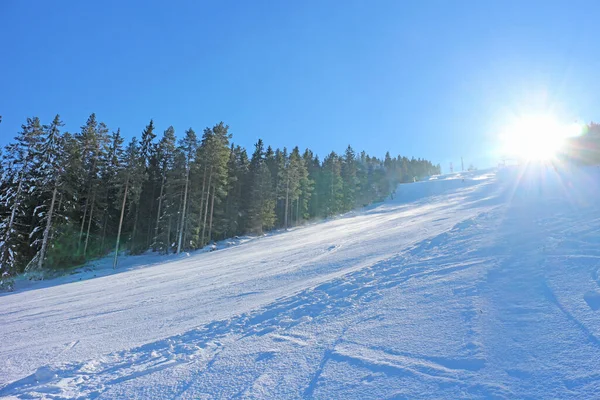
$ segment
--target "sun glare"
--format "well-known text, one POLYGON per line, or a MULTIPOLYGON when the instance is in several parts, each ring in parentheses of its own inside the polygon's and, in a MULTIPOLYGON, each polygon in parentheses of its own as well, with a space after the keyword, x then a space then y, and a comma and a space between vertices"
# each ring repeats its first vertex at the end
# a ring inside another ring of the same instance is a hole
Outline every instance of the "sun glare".
POLYGON ((559 122, 553 115, 533 115, 519 118, 505 130, 501 137, 504 146, 503 151, 506 155, 520 159, 529 160, 547 161, 553 159, 557 156, 564 144, 566 139, 576 135, 581 128, 576 124, 566 124, 559 122))

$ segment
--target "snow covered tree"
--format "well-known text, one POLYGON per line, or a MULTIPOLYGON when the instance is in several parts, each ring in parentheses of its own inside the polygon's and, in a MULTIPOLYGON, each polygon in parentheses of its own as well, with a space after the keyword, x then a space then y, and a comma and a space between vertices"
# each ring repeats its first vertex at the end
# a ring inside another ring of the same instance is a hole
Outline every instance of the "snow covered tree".
POLYGON ((39 230, 43 232, 41 239, 33 242, 34 247, 41 241, 37 258, 36 269, 43 270, 46 257, 46 253, 48 248, 50 235, 52 231, 53 218, 56 211, 56 206, 63 182, 62 179, 65 169, 64 144, 60 129, 64 125, 57 114, 52 122, 49 126, 44 126, 44 132, 38 147, 34 167, 37 173, 36 189, 37 195, 37 204, 35 211, 38 217, 39 225, 33 227, 30 237, 35 235, 39 230))
POLYGON ((440 168, 427 160, 403 157, 391 157, 388 151, 382 160, 362 152, 358 158, 349 145, 342 157, 332 152, 322 161, 309 148, 301 155, 297 146, 290 152, 265 146, 259 139, 251 160, 243 147, 230 145, 229 127, 222 122, 204 130, 200 144, 191 127, 177 145, 174 129, 170 126, 157 144, 153 119, 144 129, 140 141, 133 140, 123 149, 123 138, 119 130, 109 135, 107 126, 91 114, 78 133, 61 132, 62 123, 58 115, 49 125, 42 125, 38 118, 29 118, 13 142, 4 149, 0 166, 0 271, 6 278, 27 269, 44 269, 77 265, 91 258, 107 254, 115 243, 115 267, 119 252, 126 244, 131 254, 150 249, 166 253, 201 247, 212 241, 250 232, 261 233, 274 227, 289 227, 308 219, 347 211, 356 206, 382 200, 396 184, 440 172, 440 168))
POLYGON ((80 181, 78 186, 81 190, 74 196, 81 201, 82 211, 78 243, 81 254, 85 257, 90 237, 92 226, 96 226, 96 222, 94 218, 99 207, 97 200, 100 178, 99 172, 101 168, 100 162, 106 159, 105 154, 108 142, 108 130, 105 124, 97 122, 95 114, 91 114, 86 123, 81 128, 81 132, 76 136, 81 150, 81 157, 80 170, 75 172, 76 176, 80 181))
POLYGON ((117 193, 119 187, 118 176, 123 158, 123 147, 124 140, 118 128, 117 131, 112 133, 110 137, 110 143, 100 172, 102 199, 101 234, 100 251, 104 252, 108 250, 105 246, 107 237, 117 233, 114 230, 118 218, 119 206, 116 201, 117 193))
POLYGON ((0 275, 4 286, 10 286, 10 278, 19 272, 19 264, 21 256, 26 259, 30 257, 28 236, 32 217, 32 210, 30 209, 29 194, 35 190, 36 172, 35 167, 39 153, 39 148, 43 133, 43 128, 38 117, 28 119, 15 139, 15 142, 8 145, 3 159, 4 171, 3 181, 5 182, 0 198, 4 211, 0 224, 0 275), (21 250, 23 254, 19 254, 21 250))

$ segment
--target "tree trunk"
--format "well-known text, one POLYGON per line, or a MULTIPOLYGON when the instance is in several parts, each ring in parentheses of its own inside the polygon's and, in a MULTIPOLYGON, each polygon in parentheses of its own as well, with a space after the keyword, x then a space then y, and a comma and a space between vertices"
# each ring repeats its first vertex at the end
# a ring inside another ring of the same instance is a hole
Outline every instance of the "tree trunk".
MULTIPOLYGON (((198 220, 198 225, 196 230, 196 234, 199 238, 200 237, 201 227, 203 219, 204 198, 205 194, 206 184, 206 177, 207 167, 205 164, 203 175, 201 195, 200 210, 198 220)), ((202 245, 200 242, 199 244, 200 248, 202 245)))
POLYGON ((182 190, 179 194, 179 199, 177 216, 176 223, 176 228, 175 233, 176 237, 175 238, 175 242, 177 242, 180 229, 181 216, 183 209, 183 192, 182 190))
POLYGON ((42 270, 43 266, 44 260, 51 228, 53 212, 54 212, 54 206, 56 198, 58 186, 57 182, 55 182, 51 203, 47 218, 46 227, 43 234, 43 238, 42 245, 40 251, 40 255, 38 261, 38 269, 42 270))
POLYGON ((128 189, 129 180, 129 176, 126 181, 123 200, 122 205, 119 224, 118 228, 118 232, 116 242, 115 253, 113 265, 113 269, 116 269, 118 259, 119 247, 120 238, 125 209, 128 189))
MULTIPOLYGON (((148 222, 148 228, 146 234, 146 249, 149 249, 151 245, 151 241, 152 235, 151 237, 152 228, 151 223, 148 222)), ((154 206, 155 200, 154 195, 155 197, 155 192, 156 188, 155 181, 153 181, 152 184, 152 191, 150 217, 151 217, 154 210, 154 206)))
POLYGON ((59 199, 58 205, 57 208, 57 212, 61 213, 60 212, 60 211, 62 204, 63 197, 63 193, 61 192, 59 199))
POLYGON ((106 231, 108 223, 109 207, 110 200, 109 195, 109 190, 107 187, 106 191, 105 202, 105 209, 103 215, 103 224, 102 233, 101 244, 100 248, 103 253, 105 249, 106 248, 104 248, 106 236, 106 231))
POLYGON ((90 210, 90 214, 88 226, 86 236, 84 247, 84 251, 83 253, 85 259, 85 257, 87 252, 87 248, 89 240, 89 237, 91 226, 93 215, 93 205, 95 201, 95 196, 96 192, 94 190, 92 198, 92 206, 90 210))
POLYGON ((135 243, 135 239, 137 232, 137 227, 139 211, 139 197, 138 200, 138 204, 134 204, 136 208, 136 212, 135 214, 134 221, 133 230, 131 238, 130 251, 134 250, 135 243))
MULTIPOLYGON (((62 202, 63 197, 63 193, 61 192, 59 199, 59 201, 57 207, 56 206, 57 213, 60 213, 62 202)), ((50 232, 49 241, 52 242, 53 240, 54 230, 50 232)))
POLYGON ((22 189, 22 179, 19 179, 19 183, 17 189, 14 202, 12 207, 10 220, 9 221, 8 232, 11 232, 14 221, 16 214, 17 207, 20 202, 19 201, 20 193, 22 189))
POLYGON ((160 219, 162 204, 163 193, 164 189, 165 179, 165 174, 163 173, 162 181, 161 184, 159 200, 155 228, 153 243, 153 249, 155 252, 156 248, 156 244, 158 236, 159 223, 160 219))
MULTIPOLYGON (((187 236, 188 232, 187 225, 188 227, 188 222, 187 217, 185 221, 184 220, 183 231, 183 242, 184 246, 187 242, 188 244, 188 238, 187 236)), ((192 202, 193 201, 188 201, 186 207, 186 212, 185 210, 186 216, 188 216, 190 215, 190 210, 192 202)), ((191 187, 190 189, 187 191, 191 191, 191 187)))
POLYGON ((171 219, 171 215, 169 215, 167 232, 166 241, 165 253, 168 254, 169 254, 171 245, 170 239, 171 229, 172 220, 171 219))
POLYGON ((285 200, 284 217, 284 227, 287 231, 288 227, 288 213, 289 193, 289 175, 286 182, 286 196, 285 200))
POLYGON ((186 210, 187 196, 189 176, 189 167, 187 167, 186 173, 186 177, 184 193, 181 220, 177 250, 177 254, 181 253, 183 234, 186 210))
POLYGON ((103 220, 102 236, 101 240, 101 244, 100 248, 103 253, 104 251, 104 246, 105 242, 106 232, 108 221, 107 213, 105 211, 105 214, 103 220))
POLYGON ((215 188, 213 187, 211 203, 210 217, 209 222, 208 242, 210 243, 212 239, 212 228, 213 214, 214 208, 215 192, 215 188))
POLYGON ((83 235, 83 231, 84 229, 85 223, 87 216, 87 212, 89 197, 87 197, 86 200, 84 208, 84 213, 81 225, 79 236, 78 247, 78 251, 80 247, 83 235))
POLYGON ((224 230, 223 234, 225 238, 228 237, 229 233, 229 229, 231 225, 231 188, 228 188, 226 197, 225 206, 225 223, 224 230))
POLYGON ((205 244, 204 238, 205 238, 206 223, 208 211, 209 196, 210 192, 212 177, 212 166, 210 170, 208 184, 206 201, 205 208, 203 225, 202 230, 201 240, 200 247, 203 247, 205 244))
MULTIPOLYGON (((96 158, 97 151, 94 151, 93 155, 94 159, 92 165, 89 177, 89 181, 90 185, 89 187, 88 194, 86 197, 83 220, 81 225, 79 238, 78 249, 80 248, 83 234, 83 231, 85 224, 89 199, 92 192, 92 188, 94 173, 96 166, 96 158)), ((91 208, 93 209, 94 205, 92 201, 91 208)))
POLYGON ((330 205, 329 216, 333 215, 334 195, 334 163, 332 159, 332 167, 331 176, 332 174, 331 183, 331 194, 330 205))

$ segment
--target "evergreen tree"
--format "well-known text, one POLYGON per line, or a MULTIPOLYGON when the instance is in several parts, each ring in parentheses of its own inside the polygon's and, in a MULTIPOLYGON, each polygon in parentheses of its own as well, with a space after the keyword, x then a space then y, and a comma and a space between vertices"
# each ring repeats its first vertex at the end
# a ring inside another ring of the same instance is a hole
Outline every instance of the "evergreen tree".
POLYGON ((229 237, 241 233, 244 226, 243 214, 242 212, 244 205, 243 189, 248 173, 248 158, 245 150, 239 146, 235 146, 231 145, 229 160, 227 166, 228 175, 227 180, 227 193, 226 197, 223 224, 224 228, 223 233, 223 237, 229 237))
POLYGON ((277 199, 283 201, 283 226, 286 230, 288 226, 289 204, 291 187, 292 173, 290 166, 290 160, 287 153, 287 149, 284 147, 283 151, 278 154, 278 158, 277 160, 279 164, 277 169, 278 175, 276 182, 276 191, 277 199))
POLYGON ((37 204, 35 212, 41 225, 34 226, 30 236, 31 238, 38 232, 43 231, 41 239, 32 243, 35 247, 39 244, 39 249, 36 266, 39 270, 43 269, 52 229, 53 218, 56 211, 56 206, 62 184, 62 179, 65 169, 64 162, 66 160, 63 153, 64 147, 63 138, 59 129, 64 125, 57 114, 52 123, 48 126, 44 126, 44 133, 37 151, 34 169, 37 173, 37 179, 35 183, 37 190, 37 204))
POLYGON ((188 203, 187 201, 188 197, 190 174, 190 170, 197 150, 197 138, 194 129, 190 128, 185 132, 186 136, 181 141, 179 146, 180 150, 184 157, 185 183, 182 194, 181 219, 179 227, 178 236, 177 253, 180 253, 184 244, 184 238, 187 234, 186 230, 188 229, 191 224, 187 223, 186 218, 188 203))
POLYGON ((120 189, 117 198, 121 199, 120 215, 117 234, 114 258, 113 268, 117 268, 118 257, 120 250, 120 242, 125 213, 127 208, 131 217, 132 211, 139 202, 139 198, 141 193, 144 176, 144 166, 139 155, 139 146, 136 138, 134 136, 125 150, 124 158, 121 163, 124 167, 118 171, 118 181, 120 185, 120 189))
POLYGON ((153 245, 153 249, 163 252, 168 252, 169 244, 169 239, 167 236, 171 216, 168 212, 167 186, 168 182, 169 172, 173 170, 176 147, 175 129, 171 126, 164 132, 163 137, 158 144, 156 152, 159 170, 160 184, 157 213, 154 231, 153 245))
POLYGON ((251 182, 249 194, 248 215, 248 230, 253 233, 262 234, 265 229, 269 229, 273 227, 275 222, 275 215, 274 211, 275 203, 275 197, 273 191, 271 174, 268 167, 265 162, 264 154, 264 145, 260 138, 255 145, 255 150, 251 159, 249 171, 251 182))
MULTIPOLYGON (((33 213, 29 196, 36 188, 36 173, 35 166, 40 164, 38 160, 43 131, 39 118, 27 118, 27 123, 23 125, 14 142, 7 146, 3 161, 5 172, 4 176, 5 182, 4 189, 0 196, 0 200, 5 210, 0 223, 0 273, 3 282, 10 281, 10 277, 19 272, 19 264, 22 259, 26 260, 31 258, 29 243, 29 232, 33 213)), ((6 287, 11 285, 5 283, 6 287)))
POLYGON ((301 195, 299 201, 300 205, 299 212, 299 219, 308 219, 312 217, 310 210, 310 204, 313 198, 315 190, 315 182, 313 168, 314 170, 312 154, 307 148, 302 157, 302 166, 300 182, 300 187, 301 195))
POLYGON ((321 164, 318 157, 314 155, 310 149, 306 149, 303 156, 308 172, 308 178, 311 184, 311 192, 307 202, 307 210, 308 214, 307 218, 315 218, 321 214, 320 209, 321 204, 319 194, 319 190, 317 190, 322 179, 321 176, 322 172, 321 168, 321 164))
POLYGON ((156 137, 154 123, 152 119, 142 132, 139 144, 140 150, 140 162, 143 166, 144 172, 142 187, 139 206, 136 209, 134 223, 134 235, 132 239, 131 249, 136 253, 141 252, 150 247, 151 243, 151 231, 154 227, 155 213, 156 194, 158 183, 158 168, 154 140, 156 137))
POLYGON ((341 171, 341 175, 343 183, 343 209, 346 211, 353 209, 356 205, 356 192, 358 183, 357 174, 357 162, 355 153, 351 146, 349 145, 346 150, 343 159, 342 157, 341 171))
MULTIPOLYGON (((201 206, 202 226, 199 244, 199 248, 212 240, 213 226, 213 221, 215 210, 215 201, 219 206, 227 194, 227 180, 228 174, 227 167, 230 153, 229 144, 230 135, 228 132, 229 127, 220 122, 211 129, 207 128, 205 129, 199 151, 198 162, 202 166, 198 169, 203 171, 202 197, 201 206)), ((221 217, 223 213, 219 213, 221 217)))
POLYGON ((320 186, 321 197, 323 201, 322 206, 322 211, 324 216, 329 216, 334 215, 343 211, 343 181, 341 175, 341 162, 340 158, 335 152, 331 152, 324 160, 323 162, 320 186))
MULTIPOLYGON (((398 183, 409 182, 440 172, 440 166, 419 158, 391 157, 388 151, 382 160, 362 152, 358 157, 349 145, 341 157, 332 151, 322 162, 309 148, 301 155, 297 146, 291 152, 264 146, 262 139, 257 142, 251 160, 243 147, 230 145, 229 127, 222 122, 204 130, 200 144, 191 127, 177 145, 174 129, 170 126, 157 144, 153 119, 145 128, 139 142, 134 139, 123 150, 123 139, 119 130, 109 136, 107 127, 92 114, 76 135, 61 132, 62 123, 57 115, 50 125, 42 125, 38 118, 29 118, 14 142, 6 146, 0 167, 0 271, 3 275, 0 285, 7 286, 7 277, 31 268, 44 269, 81 264, 91 257, 106 255, 115 239, 115 268, 120 251, 127 246, 132 254, 150 248, 165 253, 201 247, 212 241, 250 232, 259 234, 274 227, 289 227, 311 218, 332 215, 350 210, 356 206, 383 200, 398 183)), ((597 135, 591 133, 584 138, 591 143, 597 135)))
POLYGON ((116 227, 120 209, 116 201, 119 185, 118 181, 121 164, 123 161, 123 147, 124 140, 120 133, 120 128, 111 134, 110 141, 106 155, 106 160, 102 163, 103 167, 100 172, 102 198, 103 198, 101 219, 101 240, 99 249, 101 254, 107 251, 106 244, 107 236, 111 236, 116 235, 115 227, 116 227))
POLYGON ((300 198, 303 193, 303 189, 308 191, 308 171, 303 159, 300 154, 298 146, 296 146, 291 152, 289 160, 289 166, 290 174, 289 172, 290 183, 289 187, 291 196, 290 200, 292 207, 291 212, 295 217, 290 219, 295 220, 296 225, 300 218, 300 198), (293 207, 294 203, 296 207, 293 207))
POLYGON ((91 114, 85 125, 81 127, 81 132, 76 137, 79 143, 81 150, 81 163, 79 164, 80 170, 75 172, 76 176, 80 181, 76 187, 80 189, 74 196, 79 200, 83 210, 81 217, 78 245, 82 254, 85 258, 92 224, 96 222, 93 218, 98 208, 97 197, 100 179, 99 172, 101 168, 100 162, 105 158, 106 146, 108 142, 108 130, 105 124, 97 122, 95 114, 91 114))

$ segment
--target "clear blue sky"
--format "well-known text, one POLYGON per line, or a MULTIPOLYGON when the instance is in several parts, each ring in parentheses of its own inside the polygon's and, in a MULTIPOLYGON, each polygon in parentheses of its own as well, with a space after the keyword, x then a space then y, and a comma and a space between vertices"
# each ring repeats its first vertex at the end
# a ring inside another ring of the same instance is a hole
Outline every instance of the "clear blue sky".
POLYGON ((402 1, 161 1, 37 1, 1 0, 0 13, 0 146, 8 143, 28 116, 38 116, 47 122, 59 112, 69 131, 77 131, 92 111, 113 130, 119 127, 126 137, 137 136, 152 117, 160 132, 172 124, 180 136, 191 125, 197 132, 222 120, 230 125, 235 141, 249 149, 259 136, 275 147, 310 147, 322 156, 332 150, 342 152, 347 144, 381 157, 386 152, 431 159, 447 170, 449 161, 459 162, 461 156, 481 167, 495 164, 496 135, 508 115, 550 111, 566 121, 600 119, 600 58, 597 23, 600 7, 599 1, 402 1))

